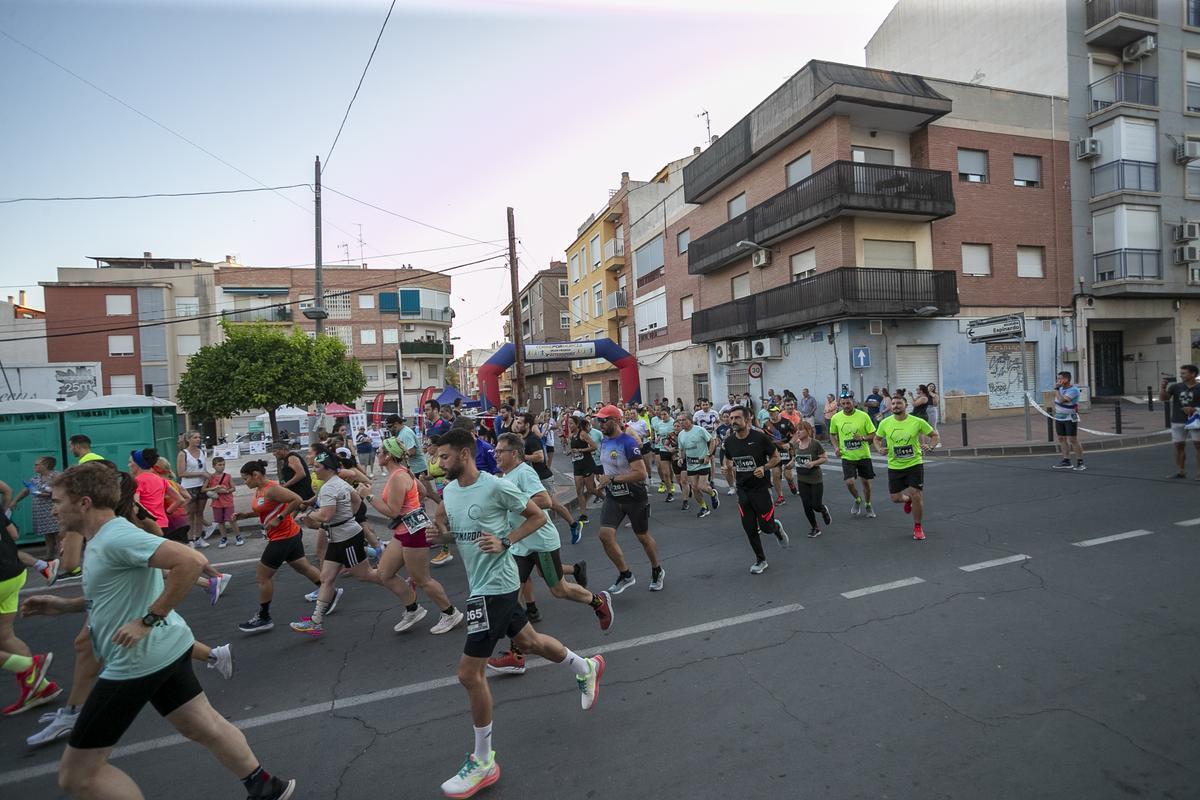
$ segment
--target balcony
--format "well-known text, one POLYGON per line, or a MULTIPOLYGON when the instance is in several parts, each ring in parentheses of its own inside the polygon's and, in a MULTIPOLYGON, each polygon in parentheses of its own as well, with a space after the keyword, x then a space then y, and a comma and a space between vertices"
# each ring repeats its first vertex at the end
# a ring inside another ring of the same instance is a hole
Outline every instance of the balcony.
POLYGON ((1137 249, 1123 249, 1094 254, 1095 281, 1099 283, 1111 281, 1162 280, 1161 250, 1137 249))
POLYGON ((616 271, 620 271, 625 265, 625 248, 623 239, 611 239, 603 245, 603 265, 605 269, 616 271))
POLYGON ((1085 41, 1090 45, 1108 48, 1120 48, 1140 38, 1157 32, 1157 0, 1089 0, 1086 4, 1086 24, 1085 41))
POLYGON ((234 323, 253 323, 257 322, 278 323, 293 323, 293 311, 292 307, 276 306, 269 306, 240 311, 226 312, 225 319, 234 323))
POLYGON ((1092 184, 1091 197, 1095 198, 1109 193, 1121 191, 1144 192, 1158 192, 1158 164, 1151 162, 1124 160, 1118 160, 1091 169, 1091 180, 1092 184))
POLYGON ((876 215, 897 215, 926 220, 940 219, 954 214, 955 205, 951 172, 926 169, 837 161, 706 234, 689 242, 688 268, 689 274, 705 274, 750 255, 749 249, 736 244, 747 239, 764 246, 845 213, 866 212, 876 215))
POLYGON ((827 272, 724 304, 696 311, 691 318, 693 342, 706 343, 728 338, 743 338, 775 331, 808 326, 845 318, 915 318, 958 314, 957 273, 949 270, 929 270, 846 267, 827 272))
POLYGON ((431 355, 453 357, 454 349, 451 343, 440 340, 417 340, 398 343, 401 355, 431 355))
POLYGON ((607 293, 605 307, 608 312, 624 309, 627 307, 627 295, 625 289, 607 293))
POLYGON ((453 318, 453 314, 452 310, 445 308, 433 308, 423 307, 410 311, 401 309, 399 315, 400 319, 407 321, 414 320, 424 320, 438 322, 452 322, 453 318))
POLYGON ((1093 114, 1104 110, 1116 104, 1123 103, 1154 107, 1158 105, 1156 76, 1125 72, 1115 72, 1089 85, 1090 110, 1093 114))

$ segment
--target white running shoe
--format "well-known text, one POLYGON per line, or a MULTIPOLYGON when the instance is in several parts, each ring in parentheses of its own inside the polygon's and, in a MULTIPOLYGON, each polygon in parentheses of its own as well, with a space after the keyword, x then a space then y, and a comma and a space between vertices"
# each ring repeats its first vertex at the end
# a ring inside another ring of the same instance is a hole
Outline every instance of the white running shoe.
POLYGON ((767 569, 769 565, 767 561, 763 560, 752 565, 750 569, 751 574, 756 574, 754 575, 762 574, 767 569))
POLYGON ((210 538, 216 531, 218 526, 214 523, 209 523, 211 524, 206 525, 202 533, 202 539, 206 540, 210 538))
POLYGON ((729 497, 730 496, 736 495, 736 489, 734 486, 730 486, 727 491, 726 493, 729 497))
POLYGON ((605 669, 605 660, 601 654, 589 659, 589 674, 576 676, 577 684, 581 694, 581 706, 583 710, 588 710, 593 707, 598 698, 599 690, 599 684, 605 669))
POLYGON ((325 614, 326 615, 332 614, 336 609, 344 592, 344 588, 336 588, 335 596, 325 614))
POLYGON ((306 602, 314 602, 317 600, 319 589, 315 589, 310 592, 303 597, 306 602))
POLYGON ((433 627, 430 632, 436 635, 447 633, 459 625, 463 621, 464 616, 461 610, 455 609, 454 614, 449 614, 441 613, 439 621, 433 627))
POLYGON ((495 751, 490 751, 487 761, 480 762, 473 754, 468 754, 462 766, 455 776, 444 782, 440 787, 447 798, 469 798, 484 788, 498 782, 500 775, 500 768, 495 759, 495 751))
POLYGON ((193 547, 197 549, 206 549, 212 546, 203 538, 198 538, 193 541, 193 547))
POLYGON ((427 610, 423 607, 419 606, 415 611, 405 611, 400 621, 393 628, 394 632, 399 633, 407 631, 413 627, 427 615, 427 610))
POLYGON ((72 713, 64 706, 51 713, 43 714, 38 721, 46 725, 46 727, 26 739, 27 745, 32 748, 46 745, 69 736, 79 716, 78 710, 72 713))
POLYGON ((228 573, 220 573, 217 593, 218 599, 225 592, 233 576, 228 573))
POLYGON ((226 644, 211 649, 211 655, 214 660, 210 660, 207 665, 209 669, 216 669, 222 677, 227 680, 231 678, 234 670, 234 663, 230 644, 226 644))

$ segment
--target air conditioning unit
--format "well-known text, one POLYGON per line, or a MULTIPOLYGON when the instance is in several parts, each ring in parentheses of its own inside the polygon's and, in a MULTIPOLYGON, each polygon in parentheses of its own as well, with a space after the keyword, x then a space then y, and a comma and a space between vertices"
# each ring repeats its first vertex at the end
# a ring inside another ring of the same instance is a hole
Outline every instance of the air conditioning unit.
POLYGON ((1087 160, 1097 158, 1101 155, 1101 144, 1099 139, 1090 137, 1080 139, 1076 142, 1075 153, 1076 160, 1087 160))
POLYGON ((416 324, 404 324, 402 329, 406 332, 415 332, 416 328, 416 324))
POLYGON ((410 370, 405 369, 401 371, 401 378, 406 380, 411 378, 412 374, 410 370))
POLYGON ((1177 164, 1189 164, 1190 162, 1200 160, 1200 141, 1186 141, 1177 144, 1175 159, 1177 164))
POLYGON ((716 342, 715 349, 716 359, 717 363, 727 364, 733 362, 730 353, 730 342, 726 341, 716 342))
POLYGON ((1200 247, 1193 245, 1188 245, 1174 248, 1174 263, 1180 265, 1200 262, 1200 247))
POLYGON ((775 359, 782 358, 782 345, 780 339, 776 337, 770 337, 768 338, 757 339, 752 342, 752 353, 754 358, 758 358, 775 359))
POLYGON ((877 319, 869 320, 869 333, 872 335, 883 335, 883 320, 877 319))
POLYGON ((1156 38, 1152 35, 1148 35, 1126 46, 1122 52, 1122 59, 1126 62, 1134 62, 1146 57, 1155 51, 1156 47, 1156 38))
POLYGON ((1186 222, 1173 226, 1173 241, 1176 243, 1182 243, 1191 241, 1196 239, 1200 239, 1200 223, 1192 222, 1186 222))
POLYGON ((760 268, 764 268, 771 264, 772 256, 772 252, 767 249, 759 249, 757 248, 753 251, 751 261, 753 267, 760 268))
POLYGON ((729 357, 731 361, 744 361, 751 359, 751 354, 749 344, 747 340, 733 340, 729 342, 729 357))

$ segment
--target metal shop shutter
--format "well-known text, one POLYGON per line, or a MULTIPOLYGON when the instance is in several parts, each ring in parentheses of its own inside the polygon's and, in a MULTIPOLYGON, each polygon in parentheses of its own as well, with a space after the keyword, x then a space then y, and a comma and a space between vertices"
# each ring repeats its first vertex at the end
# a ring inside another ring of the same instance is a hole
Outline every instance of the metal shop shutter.
POLYGON ((916 387, 921 384, 935 383, 940 387, 937 345, 902 345, 896 347, 896 364, 895 383, 892 389, 901 388, 907 389, 911 405, 911 398, 916 392, 916 387))

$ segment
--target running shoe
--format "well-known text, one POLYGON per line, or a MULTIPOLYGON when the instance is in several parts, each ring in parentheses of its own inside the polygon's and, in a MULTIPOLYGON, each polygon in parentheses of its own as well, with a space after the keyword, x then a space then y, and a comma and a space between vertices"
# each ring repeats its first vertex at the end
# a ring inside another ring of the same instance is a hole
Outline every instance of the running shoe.
POLYGON ((431 634, 438 635, 446 633, 452 630, 463 622, 464 616, 461 610, 456 609, 452 614, 441 613, 438 622, 430 629, 431 634))
MULTIPOLYGON (((53 653, 32 655, 32 665, 25 671, 15 674, 20 691, 18 699, 12 704, 0 710, 0 714, 7 716, 13 716, 40 704, 37 700, 39 694, 37 689, 42 683, 53 659, 53 653)), ((49 683, 47 687, 55 684, 49 683)))
POLYGON ((715 489, 711 491, 712 506, 713 510, 718 510, 720 502, 719 497, 719 493, 715 489))
POLYGON ((208 668, 217 670, 222 677, 227 680, 231 678, 234 670, 234 663, 230 643, 213 648, 212 647, 210 659, 207 664, 208 668))
POLYGON ((665 569, 661 566, 652 570, 650 583, 649 584, 649 591, 656 592, 663 590, 665 574, 665 569))
POLYGON ((76 567, 65 575, 61 575, 58 577, 58 581, 68 581, 81 580, 82 576, 82 572, 81 567, 76 567))
MULTIPOLYGON (((820 513, 824 522, 827 526, 832 523, 832 519, 831 514, 827 505, 823 505, 820 513)), ((867 508, 870 509, 869 505, 867 508)))
POLYGON ((866 518, 873 519, 878 518, 871 504, 866 504, 865 510, 865 514, 866 518))
POLYGON ((290 623, 291 629, 295 632, 308 635, 315 638, 323 635, 323 626, 312 621, 311 617, 302 617, 300 621, 290 623))
POLYGON ((534 623, 539 623, 543 620, 539 610, 537 608, 535 604, 531 606, 526 608, 526 616, 529 622, 534 623))
POLYGON ((668 492, 666 499, 665 497, 665 502, 672 502, 674 499, 674 493, 672 492, 668 492))
POLYGON ((307 602, 315 602, 317 599, 319 591, 319 588, 313 590, 304 596, 304 600, 307 602))
POLYGON ((69 736, 79 716, 79 709, 72 713, 68 707, 61 707, 53 712, 44 714, 39 718, 39 722, 47 726, 41 730, 26 738, 27 745, 32 748, 39 747, 69 736))
POLYGON ((571 545, 579 544, 583 536, 583 524, 582 520, 578 519, 570 524, 571 545))
POLYGON ((662 494, 667 492, 667 485, 664 483, 660 483, 657 490, 658 493, 662 494))
POLYGON ((495 759, 495 751, 490 751, 487 760, 482 762, 477 759, 474 754, 468 754, 462 766, 456 775, 442 784, 441 788, 445 797, 457 799, 468 798, 485 788, 497 782, 500 777, 500 768, 495 759))
POLYGON ((615 611, 612 602, 611 596, 607 591, 603 591, 596 595, 601 604, 594 609, 596 615, 599 621, 600 627, 603 632, 608 631, 615 619, 615 611))
POLYGON ((0 711, 5 716, 12 716, 35 707, 51 702, 62 693, 62 688, 52 681, 46 681, 40 691, 32 692, 27 696, 22 691, 22 700, 0 711))
POLYGON ((587 561, 579 561, 573 565, 575 582, 583 588, 587 587, 587 561))
POLYGON ((583 710, 588 710, 593 707, 598 699, 599 691, 599 685, 605 669, 605 661, 602 655, 597 655, 589 660, 589 672, 585 675, 576 675, 577 684, 581 693, 581 706, 583 710))
POLYGON ((729 496, 732 496, 736 494, 736 487, 734 486, 730 486, 727 490, 726 494, 729 496))
POLYGON ((1082 460, 1078 460, 1073 470, 1077 472, 1086 471, 1087 468, 1082 460))
POLYGON ((488 659, 487 664, 487 668, 493 672, 505 674, 523 674, 526 670, 525 658, 523 654, 515 653, 511 651, 507 651, 499 656, 494 656, 488 659))
POLYGON ((793 496, 798 495, 798 489, 796 483, 788 480, 788 486, 790 491, 793 496))
POLYGON ((218 549, 225 549, 228 545, 228 541, 227 537, 221 537, 217 544, 218 549))
POLYGON ((912 508, 912 501, 913 500, 909 499, 904 502, 903 509, 905 514, 911 514, 912 508))
POLYGON ((690 500, 686 498, 682 502, 680 510, 684 512, 689 511, 690 500))
POLYGON ((369 563, 372 568, 377 568, 381 551, 381 549, 369 545, 364 548, 369 563))
POLYGON ((863 505, 860 499, 856 498, 852 504, 849 513, 851 517, 856 517, 861 515, 863 509, 863 505))
POLYGON ((215 523, 211 523, 206 525, 203 531, 201 538, 205 540, 209 539, 214 534, 218 527, 215 523))
POLYGON ((336 609, 344 592, 344 588, 337 588, 333 600, 325 613, 327 615, 331 615, 336 609))
POLYGON ((919 524, 915 524, 913 530, 913 539, 918 541, 922 541, 926 538, 921 525, 919 524))
POLYGON ((234 546, 242 546, 246 543, 243 538, 240 534, 235 535, 235 539, 234 546))
POLYGON ((818 537, 822 535, 822 531, 818 528, 813 528, 808 535, 808 538, 814 538, 818 537))
POLYGON ((393 628, 394 632, 401 633, 407 631, 413 627, 427 615, 427 609, 419 605, 415 611, 405 611, 400 621, 393 628))
POLYGON ((712 510, 705 506, 702 506, 700 511, 697 513, 698 518, 704 518, 712 514, 712 510))
POLYGON ((622 577, 619 575, 612 585, 606 590, 612 595, 620 594, 627 588, 636 584, 636 578, 631 574, 627 577, 622 577))
POLYGON ((790 544, 790 539, 782 523, 777 519, 775 520, 777 529, 775 535, 782 548, 787 549, 790 544))
POLYGON ((760 575, 769 567, 768 561, 762 560, 751 566, 750 570, 751 574, 760 575))
POLYGON ((781 493, 775 500, 775 506, 782 506, 786 504, 786 499, 781 493))
POLYGON ((584 513, 579 515, 579 521, 582 523, 590 523, 590 518, 588 514, 584 513))
POLYGON ((238 625, 239 630, 245 633, 254 633, 265 632, 273 629, 274 625, 273 620, 269 617, 264 618, 260 614, 256 613, 252 618, 238 625))
POLYGON ((39 571, 44 578, 48 586, 52 586, 57 580, 60 564, 60 559, 53 559, 47 562, 47 567, 39 571))
POLYGON ((288 800, 293 796, 297 783, 295 779, 284 780, 272 775, 269 780, 259 781, 248 796, 248 800, 288 800))
POLYGON ((1059 463, 1052 466, 1053 469, 1064 470, 1072 470, 1072 465, 1070 459, 1062 459, 1059 463))
POLYGON ((430 564, 434 566, 441 566, 450 563, 454 560, 454 556, 450 551, 448 547, 443 547, 437 554, 430 559, 430 564))
POLYGON ((223 593, 225 592, 232 577, 230 573, 222 573, 209 579, 209 586, 206 591, 210 598, 210 604, 215 606, 223 593))

